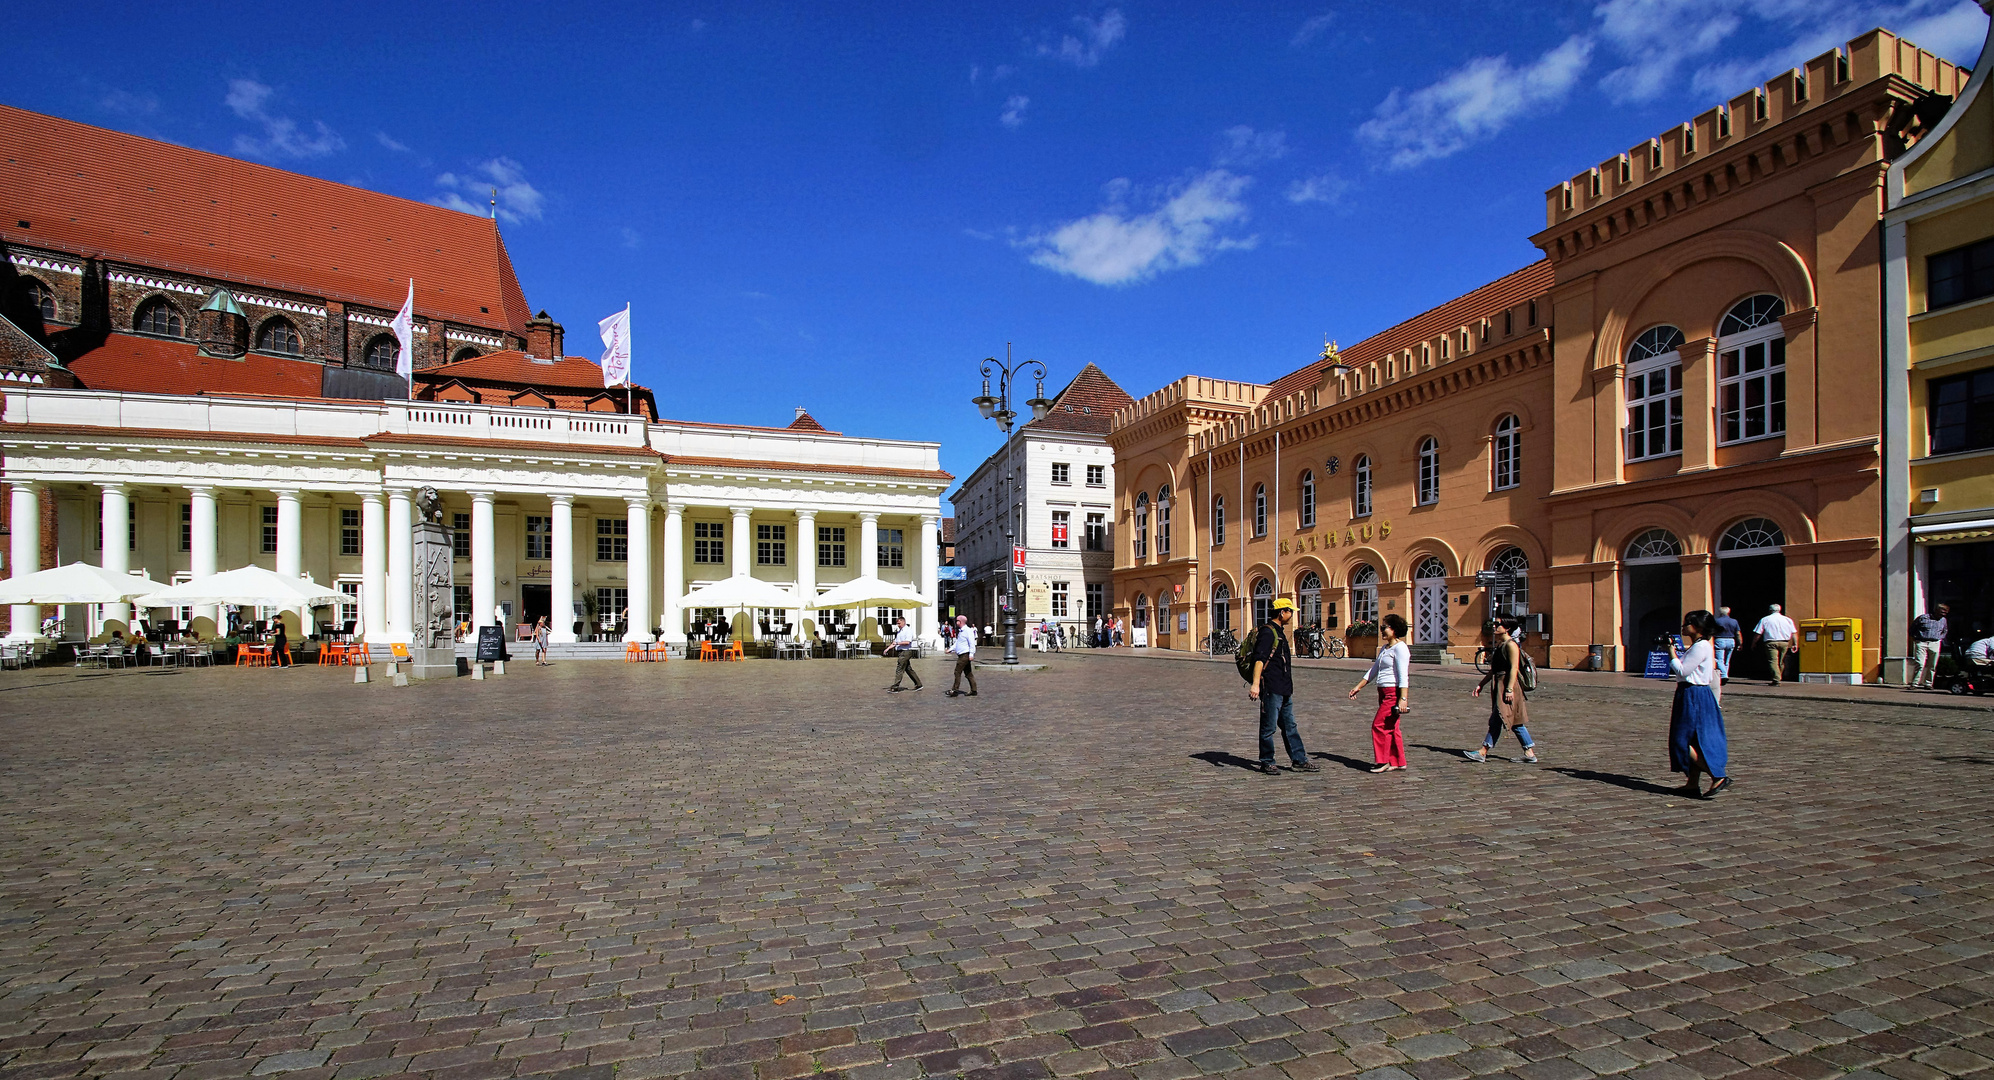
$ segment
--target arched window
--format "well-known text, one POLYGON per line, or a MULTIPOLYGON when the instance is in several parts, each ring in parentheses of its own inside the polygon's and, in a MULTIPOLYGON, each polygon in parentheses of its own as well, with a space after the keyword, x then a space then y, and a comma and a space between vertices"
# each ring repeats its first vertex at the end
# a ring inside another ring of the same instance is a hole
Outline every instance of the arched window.
POLYGON ((1413 575, 1416 580, 1444 579, 1447 575, 1445 564, 1435 556, 1427 556, 1416 567, 1413 575))
POLYGON ((134 325, 138 332, 178 337, 184 336, 184 324, 181 314, 175 306, 163 298, 155 298, 142 304, 138 310, 134 325))
POLYGON ((1780 318, 1786 312, 1781 298, 1761 293, 1739 302, 1721 320, 1718 341, 1719 442, 1734 443, 1784 434, 1785 410, 1785 340, 1780 318))
POLYGON ((1495 607, 1494 614, 1521 616, 1528 613, 1529 597, 1528 575, 1529 565, 1527 556, 1520 548, 1512 546, 1499 551, 1490 559, 1489 570, 1511 574, 1513 582, 1510 586, 1493 588, 1491 592, 1495 607))
POLYGON ((1218 631, 1230 629, 1230 588, 1225 582, 1213 584, 1210 617, 1213 630, 1218 631))
POLYGON ((1132 623, 1135 628, 1147 628, 1149 624, 1149 614, 1148 599, 1145 593, 1137 593, 1132 604, 1132 623))
POLYGON ((367 366, 383 369, 391 369, 395 367, 399 351, 399 345, 392 335, 376 335, 369 341, 364 352, 363 363, 367 366))
POLYGON ((1729 554, 1766 553, 1779 551, 1786 542, 1782 531, 1778 524, 1766 518, 1748 518, 1735 523, 1721 535, 1718 546, 1719 552, 1729 554))
POLYGON ((1682 440, 1682 371, 1679 350, 1685 338, 1675 326, 1662 325, 1643 332, 1628 350, 1626 366, 1627 394, 1627 460, 1634 461, 1680 453, 1682 440))
POLYGON ((1520 483, 1520 420, 1513 414, 1506 414, 1497 422, 1493 442, 1491 490, 1502 490, 1517 487, 1520 483))
POLYGON ((1371 463, 1368 455, 1360 455, 1353 464, 1353 516, 1360 517, 1369 516, 1372 512, 1372 474, 1371 463))
POLYGON ((1676 561, 1683 551, 1678 538, 1667 529, 1653 528, 1642 532, 1627 544, 1622 561, 1631 564, 1658 563, 1676 561))
POLYGON ((33 278, 24 278, 18 287, 19 309, 25 313, 33 313, 44 321, 54 321, 58 315, 53 291, 45 283, 33 278))
POLYGON ((301 342, 297 330, 288 320, 278 317, 267 321, 259 328, 256 347, 259 351, 291 355, 295 355, 301 352, 301 342))
POLYGON ((1142 559, 1147 557, 1148 543, 1149 495, 1145 492, 1140 492, 1136 499, 1134 511, 1134 524, 1132 546, 1134 559, 1142 559))
POLYGON ((1322 622, 1322 582, 1320 576, 1312 570, 1302 574, 1297 583, 1297 592, 1300 624, 1304 626, 1320 626, 1322 622))
POLYGON ((1214 499, 1211 519, 1212 523, 1212 544, 1217 545, 1223 545, 1226 540, 1226 527, 1225 504, 1223 495, 1217 495, 1214 499))
POLYGON ((1252 592, 1253 614, 1254 626, 1260 626, 1270 621, 1272 613, 1271 608, 1274 593, 1272 584, 1265 578, 1255 580, 1252 592))
POLYGON ((470 360, 478 359, 481 354, 475 349, 467 346, 458 350, 451 358, 452 363, 470 360))
POLYGON ((1370 564, 1359 564, 1350 575, 1351 609, 1350 615, 1353 623, 1376 623, 1378 615, 1378 573, 1370 564))
POLYGON ((1423 439, 1418 445, 1418 478, 1417 501, 1419 505, 1430 505, 1437 502, 1439 494, 1439 458, 1437 440, 1430 436, 1423 439))
POLYGON ((1306 529, 1314 527, 1316 522, 1316 486, 1313 471, 1304 471, 1301 477, 1300 490, 1300 527, 1306 529))
POLYGON ((1254 496, 1254 521, 1253 530, 1256 537, 1266 535, 1267 527, 1267 500, 1266 489, 1264 485, 1256 485, 1254 496))
MULTIPOLYGON (((1173 505, 1170 486, 1164 485, 1157 491, 1155 543, 1157 559, 1167 559, 1171 552, 1171 520, 1173 505)), ((1159 597, 1159 612, 1164 604, 1163 598, 1159 597)))

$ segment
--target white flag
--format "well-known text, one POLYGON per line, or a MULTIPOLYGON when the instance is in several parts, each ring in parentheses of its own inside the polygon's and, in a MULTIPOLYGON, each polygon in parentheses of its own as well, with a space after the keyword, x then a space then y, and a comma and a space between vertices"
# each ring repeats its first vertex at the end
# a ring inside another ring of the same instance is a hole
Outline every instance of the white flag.
POLYGON ((605 387, 628 385, 631 375, 630 310, 627 304, 624 310, 601 320, 599 324, 599 331, 605 347, 601 362, 605 387))
POLYGON ((412 399, 413 314, 414 280, 410 279, 408 298, 390 325, 399 346, 395 370, 409 385, 409 391, 412 399))

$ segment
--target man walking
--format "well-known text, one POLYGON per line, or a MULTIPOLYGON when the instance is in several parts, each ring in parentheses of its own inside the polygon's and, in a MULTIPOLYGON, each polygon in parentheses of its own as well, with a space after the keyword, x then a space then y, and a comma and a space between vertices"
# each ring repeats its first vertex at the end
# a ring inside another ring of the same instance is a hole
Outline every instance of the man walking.
POLYGON ((915 632, 903 616, 896 616, 896 634, 887 651, 896 656, 897 662, 893 684, 886 688, 888 692, 901 692, 906 688, 902 686, 903 678, 911 680, 913 690, 917 692, 924 688, 923 683, 911 664, 915 651, 915 632))
POLYGON ((954 683, 946 695, 951 697, 966 696, 977 696, 977 687, 973 668, 976 644, 976 630, 970 626, 966 616, 958 616, 956 632, 950 643, 950 651, 956 658, 954 683), (970 687, 966 694, 961 689, 961 685, 966 676, 970 687))
POLYGON ((1757 623, 1753 631, 1762 641, 1771 669, 1770 686, 1779 686, 1783 678, 1785 660, 1792 646, 1797 629, 1793 621, 1782 614, 1782 606, 1776 603, 1770 605, 1768 614, 1757 623))
POLYGON ((1716 619, 1719 634, 1713 642, 1715 658, 1721 682, 1728 681, 1731 659, 1742 636, 1742 630, 1737 620, 1731 617, 1731 609, 1725 606, 1717 608, 1716 619))
POLYGON ((1287 629, 1297 616, 1293 600, 1281 598, 1273 601, 1270 620, 1259 629, 1253 651, 1253 668, 1248 690, 1248 697, 1259 702, 1259 771, 1268 775, 1280 775, 1276 762, 1274 736, 1278 725, 1293 769, 1304 772, 1320 772, 1322 767, 1309 759, 1298 731, 1293 712, 1292 652, 1287 629))
POLYGON ((1914 667, 1906 689, 1932 689, 1942 648, 1942 643, 1948 632, 1947 618, 1950 606, 1940 603, 1932 612, 1922 613, 1911 621, 1914 667))

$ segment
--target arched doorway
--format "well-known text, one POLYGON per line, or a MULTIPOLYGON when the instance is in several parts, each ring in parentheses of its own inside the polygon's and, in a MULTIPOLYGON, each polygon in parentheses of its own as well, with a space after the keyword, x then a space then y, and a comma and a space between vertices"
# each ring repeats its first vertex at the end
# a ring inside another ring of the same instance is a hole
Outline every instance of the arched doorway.
POLYGON ((1253 623, 1255 627, 1263 625, 1271 619, 1271 608, 1274 592, 1271 582, 1264 578, 1255 581, 1252 591, 1253 623))
POLYGON ((1149 610, 1147 594, 1137 593, 1132 602, 1130 631, 1126 642, 1131 646, 1148 645, 1149 610))
POLYGON ((1323 625, 1323 611, 1321 595, 1322 583, 1320 576, 1313 571, 1305 571, 1297 581, 1297 590, 1300 625, 1308 627, 1319 627, 1323 625))
POLYGON ((1447 645, 1448 641, 1448 602, 1445 565, 1436 557, 1428 556, 1417 565, 1414 572, 1414 611, 1413 644, 1447 645))
POLYGON ((1211 625, 1214 632, 1225 631, 1231 629, 1230 606, 1230 588, 1226 583, 1220 582, 1213 585, 1210 614, 1211 625))
POLYGON ((1489 589, 1490 610, 1489 617, 1512 616, 1520 619, 1529 613, 1528 557, 1519 547, 1511 546, 1498 551, 1489 561, 1488 570, 1511 574, 1512 584, 1489 589))
POLYGON ((1679 539, 1666 529, 1652 528, 1635 537, 1623 551, 1621 575, 1623 592, 1623 670, 1644 671, 1647 654, 1654 649, 1656 638, 1674 631, 1680 623, 1681 575, 1681 545, 1679 539))
MULTIPOLYGON (((1785 569, 1783 552, 1784 534, 1778 524, 1766 518, 1746 518, 1725 529, 1716 546, 1716 593, 1718 605, 1731 607, 1733 616, 1747 632, 1768 613, 1771 604, 1784 604, 1785 569)), ((1734 658, 1733 675, 1748 678, 1769 678, 1770 670, 1762 650, 1741 648, 1734 658)))

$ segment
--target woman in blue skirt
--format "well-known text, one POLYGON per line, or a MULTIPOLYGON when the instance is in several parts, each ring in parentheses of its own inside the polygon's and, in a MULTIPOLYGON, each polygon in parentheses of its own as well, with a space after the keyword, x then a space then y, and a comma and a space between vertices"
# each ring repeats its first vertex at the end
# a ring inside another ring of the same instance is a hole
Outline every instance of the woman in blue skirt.
POLYGON ((1682 793, 1693 797, 1711 798, 1729 786, 1725 727, 1716 691, 1721 677, 1715 661, 1713 641, 1720 629, 1714 615, 1703 609, 1685 615, 1682 636, 1686 649, 1670 639, 1671 669, 1679 678, 1669 727, 1671 771, 1687 774, 1682 793), (1698 772, 1708 772, 1712 782, 1707 790, 1699 790, 1698 772))

